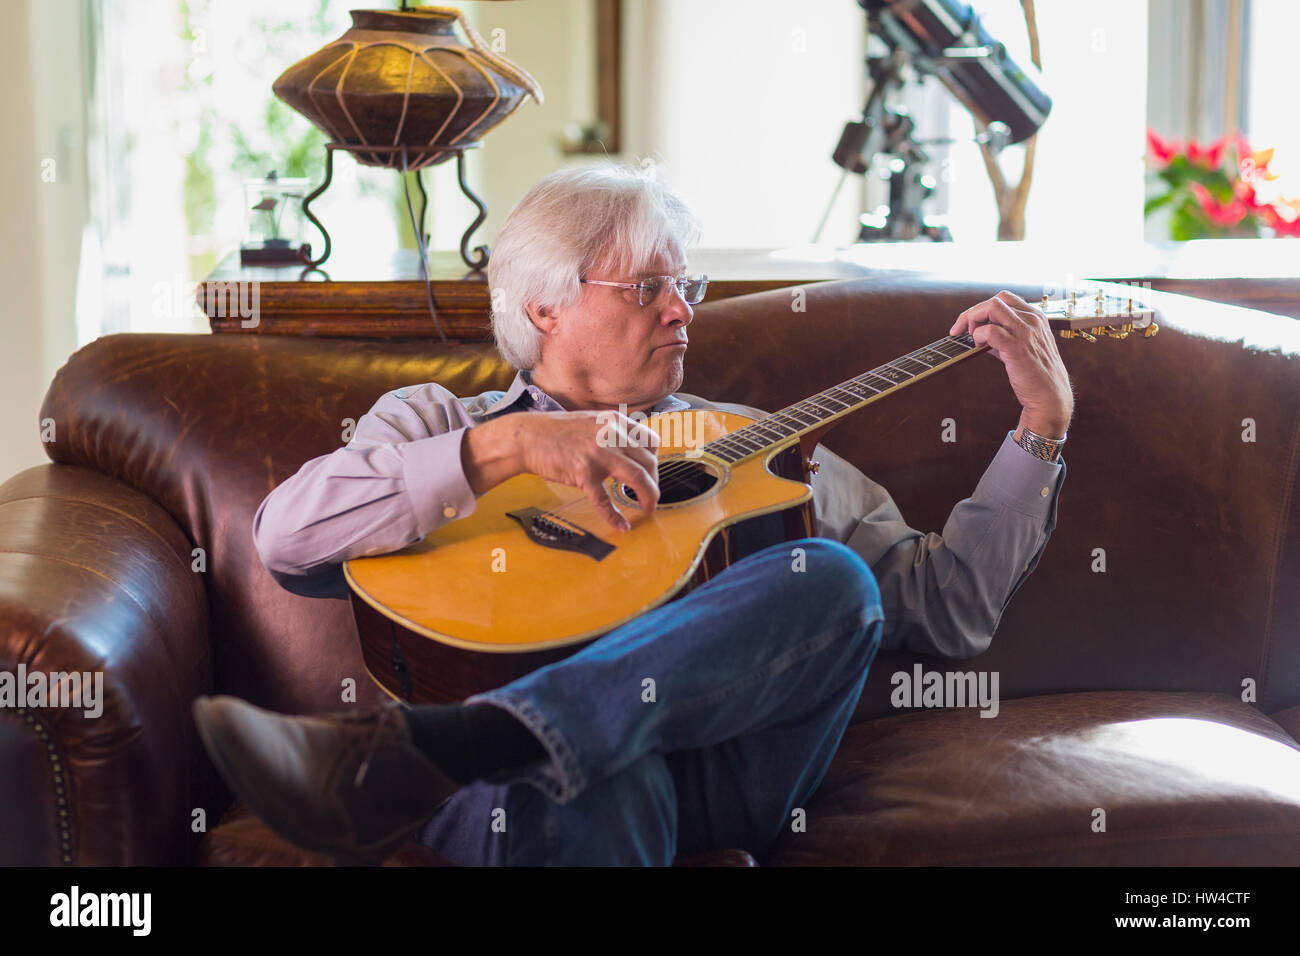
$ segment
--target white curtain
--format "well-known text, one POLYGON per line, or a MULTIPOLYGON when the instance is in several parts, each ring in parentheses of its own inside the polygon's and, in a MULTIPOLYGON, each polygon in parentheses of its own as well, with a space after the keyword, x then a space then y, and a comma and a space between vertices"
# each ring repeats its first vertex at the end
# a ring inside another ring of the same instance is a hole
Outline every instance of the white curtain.
POLYGON ((1203 146, 1237 131, 1248 132, 1249 74, 1249 49, 1253 0, 1150 0, 1148 44, 1148 124, 1161 138, 1194 139, 1203 146))

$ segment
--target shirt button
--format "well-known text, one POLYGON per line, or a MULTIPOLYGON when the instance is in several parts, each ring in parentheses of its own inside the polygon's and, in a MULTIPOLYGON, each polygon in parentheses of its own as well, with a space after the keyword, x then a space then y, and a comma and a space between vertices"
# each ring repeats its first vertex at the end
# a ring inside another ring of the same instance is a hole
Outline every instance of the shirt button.
POLYGON ((1050 493, 1049 487, 1043 487, 1040 491, 1040 496, 1046 498, 1050 493))
POLYGON ((456 507, 450 505, 444 506, 443 513, 444 517, 450 519, 455 517, 457 513, 456 507))

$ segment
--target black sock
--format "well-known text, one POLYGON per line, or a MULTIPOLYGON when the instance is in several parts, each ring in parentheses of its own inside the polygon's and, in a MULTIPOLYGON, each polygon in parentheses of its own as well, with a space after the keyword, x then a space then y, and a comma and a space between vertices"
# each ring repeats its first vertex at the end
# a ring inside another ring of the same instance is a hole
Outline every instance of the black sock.
POLYGON ((546 756, 546 751, 533 733, 506 710, 486 703, 446 705, 420 705, 404 711, 414 745, 454 781, 466 784, 497 772, 525 765, 546 756))

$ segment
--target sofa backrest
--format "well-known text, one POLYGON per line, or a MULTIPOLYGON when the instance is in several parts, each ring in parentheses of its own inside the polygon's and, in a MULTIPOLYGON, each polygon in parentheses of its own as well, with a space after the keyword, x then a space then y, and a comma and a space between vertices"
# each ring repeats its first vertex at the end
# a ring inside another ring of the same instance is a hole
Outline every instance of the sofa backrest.
MULTIPOLYGON (((1300 508, 1295 505, 1300 457, 1300 321, 1184 296, 1145 292, 1163 314, 1161 330, 1153 338, 1055 340, 1073 383, 1077 407, 1064 454, 1069 468, 1059 499, 1058 522, 1040 563, 1011 600, 989 651, 972 661, 950 663, 948 669, 998 671, 1003 698, 1076 690, 1126 689, 1219 691, 1239 697, 1247 680, 1268 713, 1300 703, 1300 508), (1254 442, 1243 441, 1245 418, 1254 422, 1254 442), (1092 570, 1102 548, 1106 571, 1092 570)), ((1043 285, 974 283, 912 274, 805 286, 804 312, 794 312, 795 292, 780 290, 700 306, 693 329, 685 390, 774 409, 945 336, 958 313, 1006 288, 1036 303, 1043 285)), ((954 504, 970 494, 1021 411, 999 359, 985 352, 868 407, 824 441, 889 490, 912 528, 940 533, 954 504), (944 420, 956 421, 956 443, 941 441, 944 420)), ((889 674, 917 660, 907 655, 883 655, 869 677, 859 715, 889 713, 889 674)))
MULTIPOLYGON (((987 654, 949 669, 998 670, 1002 697, 1093 689, 1204 690, 1239 695, 1250 680, 1267 712, 1300 703, 1300 512, 1293 505, 1300 454, 1300 324, 1287 318, 1178 296, 1150 293, 1164 313, 1163 328, 1154 338, 1057 341, 1077 393, 1057 526, 1038 567, 1014 596, 987 654), (1243 441, 1244 419, 1253 420, 1254 442, 1243 441), (1093 570, 1104 551, 1105 571, 1093 570)), ((266 494, 308 460, 344 445, 345 419, 358 419, 385 390, 435 380, 460 395, 506 387, 514 373, 487 344, 320 339, 250 334, 106 336, 76 353, 53 381, 41 413, 56 420, 58 441, 46 447, 55 461, 94 467, 156 498, 206 554, 217 687, 275 709, 298 712, 338 708, 341 680, 355 678, 363 701, 380 699, 362 667, 348 602, 298 597, 278 587, 261 565, 251 541, 251 517, 266 494)), ((960 311, 1006 287, 1034 301, 1039 286, 957 283, 929 276, 901 275, 804 286, 726 300, 697 306, 683 391, 773 410, 942 337, 960 311)), ((1000 361, 986 352, 872 405, 829 434, 824 443, 888 488, 913 528, 940 532, 954 503, 969 495, 1020 412, 1000 361), (942 441, 947 418, 956 423, 956 442, 942 441)), ((915 658, 888 654, 873 669, 860 715, 889 712, 888 676, 915 658)))

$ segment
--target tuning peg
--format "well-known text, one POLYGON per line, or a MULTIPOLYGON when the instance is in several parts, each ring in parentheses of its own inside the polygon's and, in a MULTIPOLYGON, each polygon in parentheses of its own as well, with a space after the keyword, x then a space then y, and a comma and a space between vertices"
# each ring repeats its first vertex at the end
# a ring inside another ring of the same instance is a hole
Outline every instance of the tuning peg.
POLYGON ((1125 324, 1119 327, 1109 326, 1103 330, 1104 333, 1121 340, 1126 338, 1132 329, 1132 324, 1125 324))
POLYGON ((1098 289, 1095 296, 1095 310, 1094 314, 1099 316, 1103 314, 1104 308, 1104 296, 1102 290, 1098 289))
POLYGON ((1143 329, 1143 337, 1151 337, 1157 334, 1159 330, 1158 324, 1152 321, 1149 326, 1143 329))
POLYGON ((1080 337, 1090 342, 1095 342, 1096 338, 1087 332, 1082 330, 1067 330, 1060 331, 1061 338, 1067 338, 1080 337))

